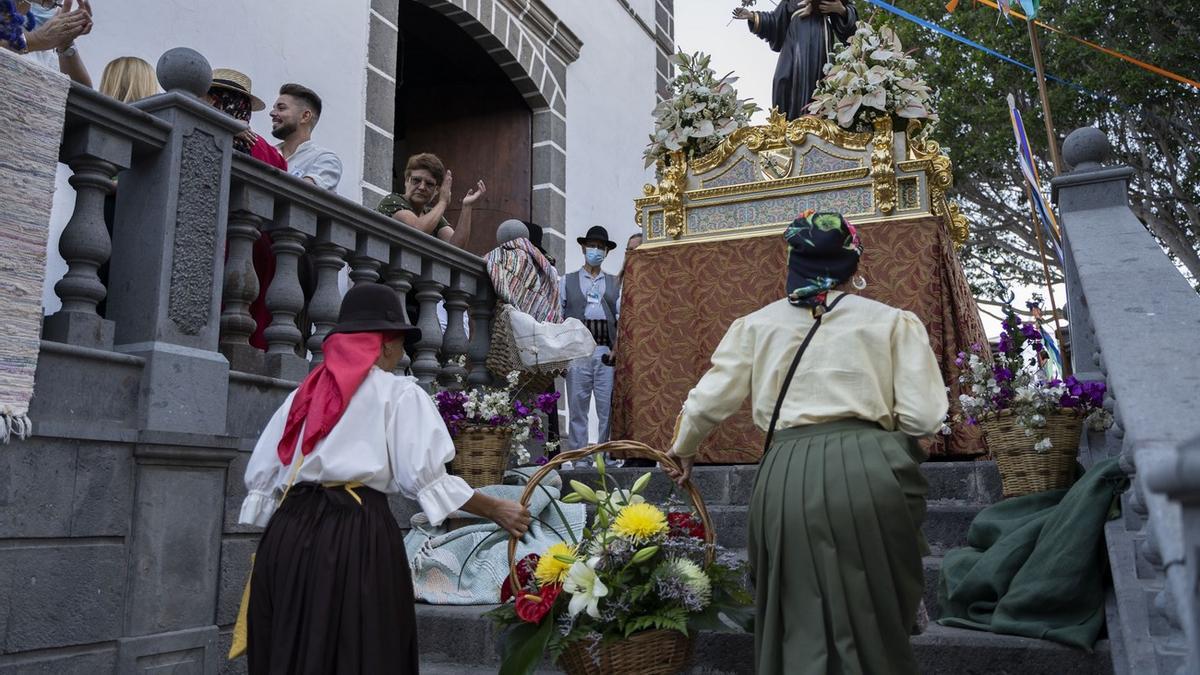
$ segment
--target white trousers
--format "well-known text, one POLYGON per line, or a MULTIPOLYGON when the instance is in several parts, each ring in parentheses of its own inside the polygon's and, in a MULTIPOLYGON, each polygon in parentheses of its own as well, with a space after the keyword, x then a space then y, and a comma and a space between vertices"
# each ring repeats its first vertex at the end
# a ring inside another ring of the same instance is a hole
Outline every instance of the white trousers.
POLYGON ((598 443, 607 442, 610 438, 611 403, 613 384, 613 368, 602 363, 602 356, 611 352, 608 346, 598 346, 589 359, 579 361, 568 369, 566 376, 567 399, 570 417, 568 443, 571 450, 579 449, 588 445, 588 424, 592 398, 595 397, 598 419, 598 443))

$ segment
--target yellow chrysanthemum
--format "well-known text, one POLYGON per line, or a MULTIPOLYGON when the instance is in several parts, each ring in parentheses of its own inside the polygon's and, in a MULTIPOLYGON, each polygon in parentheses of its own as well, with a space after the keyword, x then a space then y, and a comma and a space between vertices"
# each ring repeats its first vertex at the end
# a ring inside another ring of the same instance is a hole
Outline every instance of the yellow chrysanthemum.
POLYGON ((550 546, 544 555, 540 557, 534 573, 535 578, 541 586, 561 582, 565 577, 572 563, 562 561, 554 556, 559 555, 574 558, 575 553, 574 549, 565 543, 559 542, 550 546))
POLYGON ((613 523, 612 530, 620 536, 637 541, 641 541, 669 530, 666 518, 662 511, 649 503, 629 504, 621 509, 613 523))

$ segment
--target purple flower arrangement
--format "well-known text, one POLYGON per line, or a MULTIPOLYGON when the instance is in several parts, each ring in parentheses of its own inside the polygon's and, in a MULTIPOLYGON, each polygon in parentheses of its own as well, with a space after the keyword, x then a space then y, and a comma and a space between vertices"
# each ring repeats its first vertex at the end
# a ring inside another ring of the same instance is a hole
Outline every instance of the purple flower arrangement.
POLYGON ((512 450, 519 464, 529 463, 529 454, 523 445, 532 438, 539 441, 545 440, 542 417, 557 414, 557 403, 560 397, 559 392, 541 393, 524 400, 517 397, 519 377, 510 376, 504 388, 487 388, 483 387, 466 390, 442 389, 433 394, 435 404, 451 436, 455 438, 468 427, 508 428, 512 433, 512 450))
POLYGON ((986 415, 1009 411, 1016 415, 1018 426, 1025 429, 1026 435, 1040 437, 1032 444, 1037 451, 1044 451, 1052 447, 1050 440, 1042 430, 1047 426, 1047 417, 1063 409, 1075 410, 1087 417, 1090 428, 1103 429, 1111 425, 1111 416, 1103 407, 1105 384, 1099 381, 1081 381, 1070 375, 1064 380, 1044 377, 1039 368, 1039 356, 1043 356, 1044 346, 1040 329, 1031 322, 1021 322, 1010 306, 1006 306, 1002 331, 989 356, 980 343, 973 344, 968 352, 960 352, 955 361, 963 391, 958 400, 959 413, 955 417, 975 425, 986 415))

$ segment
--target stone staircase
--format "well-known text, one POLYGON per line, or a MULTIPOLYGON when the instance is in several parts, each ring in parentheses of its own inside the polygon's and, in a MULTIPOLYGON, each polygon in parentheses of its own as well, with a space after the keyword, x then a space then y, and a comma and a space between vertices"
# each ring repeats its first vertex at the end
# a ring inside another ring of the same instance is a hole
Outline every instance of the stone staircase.
MULTIPOLYGON (((1044 641, 941 627, 933 622, 925 633, 912 639, 921 672, 931 675, 1011 674, 1016 675, 1107 675, 1113 672, 1108 640, 1102 640, 1091 654, 1044 641)), ((1000 499, 1000 481, 992 462, 946 462, 925 464, 922 469, 929 482, 928 514, 923 528, 933 552, 924 561, 926 582, 925 601, 932 619, 938 618, 937 586, 942 557, 947 550, 964 544, 969 523, 983 507, 1000 499)), ((495 673, 499 662, 494 629, 480 615, 490 607, 461 607, 418 605, 419 643, 424 674, 495 673)), ((747 507, 753 487, 756 466, 697 467, 694 479, 708 507, 720 545, 743 554, 746 544, 747 507)), ((752 635, 706 632, 697 638, 693 674, 751 673, 753 669, 752 635)), ((666 498, 671 485, 657 470, 645 495, 653 502, 666 498)), ((622 468, 609 471, 626 488, 647 469, 622 468)), ((595 469, 562 472, 565 480, 595 481, 595 469)), ((557 672, 548 661, 543 672, 557 672)))

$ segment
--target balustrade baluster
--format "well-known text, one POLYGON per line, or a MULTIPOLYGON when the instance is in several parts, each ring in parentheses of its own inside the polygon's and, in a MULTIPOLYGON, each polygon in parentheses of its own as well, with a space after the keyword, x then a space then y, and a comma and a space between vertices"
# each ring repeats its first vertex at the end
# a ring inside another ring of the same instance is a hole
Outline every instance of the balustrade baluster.
POLYGON ((440 370, 438 355, 442 345, 442 336, 437 314, 437 304, 442 298, 442 291, 450 282, 450 268, 444 263, 426 258, 422 263, 421 275, 414 285, 416 290, 415 295, 420 305, 418 325, 422 333, 422 339, 415 345, 416 355, 412 364, 412 369, 421 385, 428 389, 437 380, 440 370))
POLYGON ((114 190, 114 179, 117 173, 131 164, 132 141, 91 124, 69 130, 62 143, 61 156, 74 172, 68 181, 76 192, 74 211, 59 240, 59 251, 69 267, 67 273, 53 288, 62 302, 61 309, 45 321, 44 337, 49 340, 105 349, 113 347, 113 322, 102 319, 97 312, 97 304, 108 295, 105 285, 98 276, 98 269, 109 260, 112 250, 111 236, 104 220, 104 198, 114 190))
POLYGON ((349 275, 354 285, 379 282, 381 278, 381 270, 385 262, 389 259, 390 249, 389 245, 381 239, 359 232, 354 254, 350 260, 351 269, 349 275))
POLYGON ((482 281, 471 299, 470 306, 471 330, 469 347, 470 371, 467 380, 470 386, 487 386, 493 380, 485 364, 490 347, 491 327, 495 305, 493 292, 489 281, 482 281))
POLYGON ((444 365, 441 380, 443 384, 450 388, 457 389, 463 388, 468 371, 465 363, 468 347, 468 336, 464 326, 464 316, 476 287, 476 279, 471 275, 455 270, 451 277, 451 283, 445 292, 445 307, 447 315, 447 325, 443 340, 442 350, 444 365))
POLYGON ((297 354, 303 335, 297 324, 297 316, 304 310, 304 297, 298 274, 299 259, 304 253, 308 237, 316 235, 316 214, 288 202, 276 208, 276 218, 268 231, 272 239, 272 250, 276 258, 276 269, 266 297, 267 307, 272 316, 272 323, 264 332, 268 343, 267 370, 271 376, 292 380, 301 380, 308 371, 308 361, 297 354))
MULTIPOLYGON (((421 260, 418 255, 398 246, 392 247, 390 263, 386 273, 386 284, 396 292, 404 312, 404 320, 412 324, 407 305, 407 296, 412 287, 413 280, 421 270, 421 260)), ((411 368, 413 360, 413 354, 409 353, 410 348, 406 348, 404 356, 398 365, 397 371, 401 373, 407 372, 411 368)))
POLYGON ((308 349, 312 354, 312 367, 323 362, 323 342, 336 323, 340 308, 342 297, 338 283, 338 277, 345 263, 348 246, 355 243, 354 231, 345 224, 329 219, 324 219, 318 222, 317 237, 310 253, 316 272, 316 287, 308 309, 308 319, 315 327, 307 342, 308 349))
POLYGON ((231 369, 246 372, 260 372, 263 366, 263 352, 250 344, 250 339, 258 327, 250 309, 261 290, 255 267, 253 252, 263 223, 271 217, 273 209, 273 198, 267 192, 249 185, 235 184, 231 189, 227 234, 227 250, 224 274, 222 301, 224 306, 220 321, 220 350, 229 362, 231 369))

